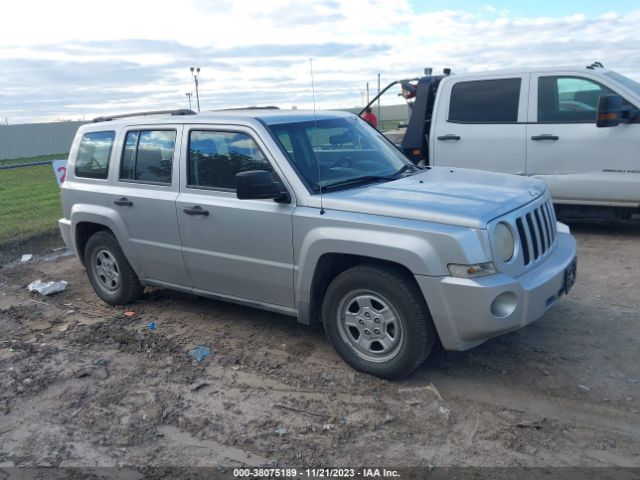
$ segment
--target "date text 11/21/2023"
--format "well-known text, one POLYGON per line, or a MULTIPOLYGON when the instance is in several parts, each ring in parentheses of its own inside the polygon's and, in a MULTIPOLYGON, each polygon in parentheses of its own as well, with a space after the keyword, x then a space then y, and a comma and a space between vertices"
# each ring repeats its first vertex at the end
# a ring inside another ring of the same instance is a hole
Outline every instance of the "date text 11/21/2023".
POLYGON ((234 477, 239 478, 245 477, 252 478, 335 478, 379 478, 383 477, 390 478, 398 478, 401 474, 396 470, 381 468, 311 468, 304 469, 285 468, 244 468, 232 470, 234 477))

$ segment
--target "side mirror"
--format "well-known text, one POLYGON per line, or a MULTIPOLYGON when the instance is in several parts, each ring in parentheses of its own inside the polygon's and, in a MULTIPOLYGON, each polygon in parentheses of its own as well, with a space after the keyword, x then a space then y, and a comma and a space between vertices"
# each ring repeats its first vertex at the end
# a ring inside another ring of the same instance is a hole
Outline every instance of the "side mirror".
POLYGON ((236 174, 236 194, 238 199, 273 199, 277 201, 286 201, 289 197, 287 193, 283 193, 279 184, 273 181, 273 177, 271 172, 260 170, 255 170, 251 171, 247 171, 236 174))
POLYGON ((622 111, 627 109, 622 108, 622 98, 620 95, 613 94, 609 95, 603 95, 599 97, 596 126, 600 128, 605 127, 614 127, 619 125, 622 111))

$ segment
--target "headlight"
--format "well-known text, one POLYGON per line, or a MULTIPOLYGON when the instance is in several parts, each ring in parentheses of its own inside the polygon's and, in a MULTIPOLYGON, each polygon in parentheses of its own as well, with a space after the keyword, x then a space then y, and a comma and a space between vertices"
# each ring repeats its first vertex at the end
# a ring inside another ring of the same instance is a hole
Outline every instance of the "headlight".
POLYGON ((508 261, 513 257, 515 246, 515 240, 511 229, 504 223, 499 223, 496 227, 494 231, 496 251, 499 259, 504 262, 508 261))
POLYGON ((449 264, 448 267, 449 271, 452 276, 456 277, 469 278, 488 275, 496 273, 498 271, 492 261, 473 265, 449 264))

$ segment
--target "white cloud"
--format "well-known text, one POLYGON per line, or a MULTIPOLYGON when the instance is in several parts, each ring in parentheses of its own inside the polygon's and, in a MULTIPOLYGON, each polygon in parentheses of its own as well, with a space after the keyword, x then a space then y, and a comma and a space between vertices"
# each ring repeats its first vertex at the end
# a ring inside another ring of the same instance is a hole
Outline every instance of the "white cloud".
MULTIPOLYGON (((563 17, 519 17, 486 3, 473 11, 447 10, 417 13, 407 0, 310 0, 300 4, 285 0, 253 1, 189 1, 114 0, 98 3, 76 0, 43 1, 23 0, 3 5, 3 27, 0 31, 0 117, 8 116, 10 122, 57 118, 75 118, 113 111, 187 106, 185 92, 194 90, 188 66, 201 66, 201 103, 205 109, 252 104, 311 105, 309 58, 313 56, 317 103, 322 108, 351 106, 361 103, 360 94, 368 80, 374 90, 381 71, 383 82, 420 74, 425 66, 451 67, 457 72, 519 66, 586 64, 595 60, 637 79, 640 75, 640 55, 637 45, 640 10, 623 13, 614 11, 590 18, 577 8, 574 14, 563 17)), ((397 97, 389 96, 388 103, 398 102, 397 97)))

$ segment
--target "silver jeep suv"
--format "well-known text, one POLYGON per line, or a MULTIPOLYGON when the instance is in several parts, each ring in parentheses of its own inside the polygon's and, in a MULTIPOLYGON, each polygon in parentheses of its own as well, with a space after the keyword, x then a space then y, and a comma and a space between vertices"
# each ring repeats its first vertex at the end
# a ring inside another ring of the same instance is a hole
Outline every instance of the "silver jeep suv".
POLYGON ((466 350, 492 337, 522 327, 543 315, 574 284, 576 244, 567 227, 557 223, 546 186, 539 181, 515 176, 462 169, 418 167, 412 164, 381 134, 354 115, 341 112, 313 112, 254 109, 197 114, 181 111, 102 118, 80 128, 71 149, 67 178, 62 189, 64 216, 59 223, 64 241, 79 257, 98 296, 110 304, 125 304, 141 296, 144 286, 157 286, 225 300, 293 316, 306 325, 321 321, 339 356, 356 369, 389 379, 410 373, 425 360, 437 340, 448 350, 466 350))

